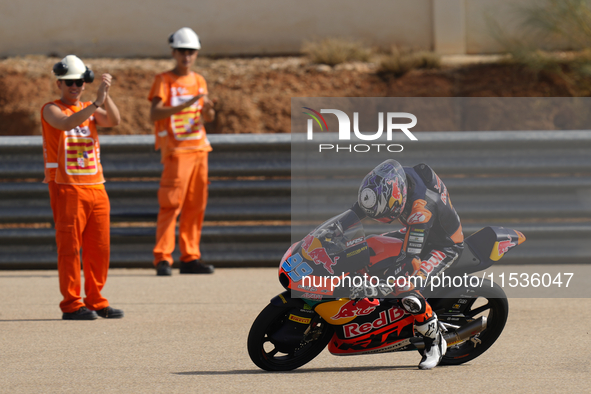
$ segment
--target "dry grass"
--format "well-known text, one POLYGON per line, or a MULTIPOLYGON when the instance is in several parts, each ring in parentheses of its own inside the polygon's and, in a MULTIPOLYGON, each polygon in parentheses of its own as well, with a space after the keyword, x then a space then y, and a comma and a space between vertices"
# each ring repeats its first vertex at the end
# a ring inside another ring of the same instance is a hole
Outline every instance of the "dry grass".
POLYGON ((489 20, 489 26, 494 37, 506 50, 511 56, 510 62, 523 65, 536 72, 545 71, 562 73, 563 71, 570 72, 576 75, 587 76, 591 75, 591 0, 544 0, 519 8, 515 9, 516 16, 521 20, 520 36, 507 36, 495 21, 489 20), (566 48, 567 51, 556 52, 549 49, 559 47, 566 48))
POLYGON ((393 76, 398 77, 403 75, 413 69, 432 69, 441 67, 441 57, 433 52, 421 51, 415 51, 408 49, 393 47, 392 48, 389 53, 380 61, 377 72, 380 76, 393 76))
POLYGON ((568 43, 572 49, 591 48, 591 0, 545 0, 533 4, 521 9, 524 21, 523 26, 538 35, 538 39, 543 39, 551 41, 558 40, 568 43))
POLYGON ((515 15, 520 21, 520 30, 518 36, 508 36, 497 22, 491 19, 487 20, 493 36, 505 49, 511 56, 506 62, 523 66, 537 75, 544 74, 557 76, 579 91, 583 95, 591 94, 591 82, 589 78, 591 74, 591 0, 543 0, 515 9, 515 15), (567 50, 556 51, 555 48, 563 48, 567 50))
POLYGON ((513 47, 510 53, 511 55, 509 62, 523 65, 536 72, 543 71, 561 72, 564 71, 572 71, 576 74, 587 76, 591 75, 591 49, 587 49, 579 51, 547 51, 522 47, 513 47))
POLYGON ((324 64, 332 66, 346 62, 354 61, 367 62, 370 58, 372 53, 371 49, 366 48, 361 42, 335 38, 329 38, 319 41, 305 41, 302 47, 302 52, 309 58, 311 62, 318 64, 324 64))

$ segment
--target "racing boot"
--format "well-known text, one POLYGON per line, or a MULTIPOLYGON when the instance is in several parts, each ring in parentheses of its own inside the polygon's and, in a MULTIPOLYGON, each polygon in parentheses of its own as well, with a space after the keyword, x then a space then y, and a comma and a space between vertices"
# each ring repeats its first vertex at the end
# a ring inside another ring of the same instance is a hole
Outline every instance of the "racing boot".
POLYGON ((419 369, 432 369, 440 363, 442 358, 446 354, 447 344, 445 339, 439 329, 437 317, 434 313, 432 317, 422 324, 415 326, 416 330, 424 337, 425 345, 424 353, 421 361, 419 364, 419 369))

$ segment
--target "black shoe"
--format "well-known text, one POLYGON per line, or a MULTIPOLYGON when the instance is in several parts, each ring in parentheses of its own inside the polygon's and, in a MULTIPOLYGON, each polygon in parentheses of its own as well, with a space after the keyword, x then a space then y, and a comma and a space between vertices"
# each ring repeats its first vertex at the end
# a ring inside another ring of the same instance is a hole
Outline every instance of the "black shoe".
POLYGON ((69 313, 63 313, 62 318, 64 320, 94 320, 98 318, 97 313, 94 311, 90 310, 85 307, 80 307, 77 311, 69 313))
POLYGON ((107 318, 112 319, 121 318, 125 315, 123 311, 119 309, 115 309, 109 306, 100 310, 97 310, 96 313, 99 316, 103 318, 107 318))
POLYGON ((171 276, 172 274, 171 266, 169 262, 167 261, 161 261, 157 264, 156 268, 157 272, 157 276, 171 276))
POLYGON ((211 265, 203 264, 198 260, 194 260, 189 262, 181 262, 180 273, 183 274, 210 274, 214 272, 214 267, 211 265))

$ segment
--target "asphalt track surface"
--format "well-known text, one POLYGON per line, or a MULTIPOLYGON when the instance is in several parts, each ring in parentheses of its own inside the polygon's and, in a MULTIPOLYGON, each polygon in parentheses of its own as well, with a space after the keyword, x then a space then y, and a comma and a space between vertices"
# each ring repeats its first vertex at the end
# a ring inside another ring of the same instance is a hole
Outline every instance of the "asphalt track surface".
POLYGON ((304 367, 290 373, 267 373, 257 368, 247 356, 246 341, 251 323, 270 298, 282 291, 274 269, 218 269, 213 276, 181 275, 175 269, 172 277, 156 277, 153 270, 112 269, 104 293, 113 306, 124 309, 125 317, 119 320, 63 321, 58 306, 60 298, 56 271, 0 271, 0 393, 118 392, 125 393, 298 393, 421 392, 454 393, 590 393, 591 299, 511 298, 509 319, 505 330, 495 345, 479 358, 459 366, 439 367, 429 371, 417 370, 420 354, 411 352, 345 357, 333 357, 326 350, 304 367))

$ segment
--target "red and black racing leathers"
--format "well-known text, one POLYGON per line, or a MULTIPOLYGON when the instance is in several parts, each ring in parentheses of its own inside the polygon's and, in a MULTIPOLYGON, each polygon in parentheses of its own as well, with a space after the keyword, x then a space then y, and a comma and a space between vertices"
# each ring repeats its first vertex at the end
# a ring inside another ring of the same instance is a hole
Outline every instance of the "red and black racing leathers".
POLYGON ((384 234, 403 239, 402 253, 396 263, 395 267, 402 267, 401 273, 407 275, 420 275, 427 279, 440 273, 458 259, 463 249, 463 238, 462 228, 459 217, 452 205, 446 186, 429 166, 425 164, 420 164, 414 167, 403 167, 406 175, 408 192, 405 207, 398 220, 405 226, 402 230, 384 234), (417 265, 420 267, 417 273, 417 265))
MULTIPOLYGON (((462 228, 459 217, 452 205, 446 186, 430 167, 425 164, 420 164, 414 167, 403 167, 406 176, 407 186, 407 200, 399 220, 405 227, 398 231, 390 232, 383 235, 399 238, 404 241, 400 255, 394 264, 386 268, 386 276, 423 276, 422 286, 406 289, 398 289, 397 294, 400 298, 413 294, 422 299, 423 306, 419 312, 413 313, 419 323, 432 317, 431 308, 419 292, 426 286, 430 277, 441 273, 460 257, 463 247, 463 238, 462 228)), ((366 216, 356 203, 353 209, 361 219, 366 216)))

